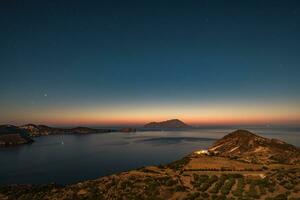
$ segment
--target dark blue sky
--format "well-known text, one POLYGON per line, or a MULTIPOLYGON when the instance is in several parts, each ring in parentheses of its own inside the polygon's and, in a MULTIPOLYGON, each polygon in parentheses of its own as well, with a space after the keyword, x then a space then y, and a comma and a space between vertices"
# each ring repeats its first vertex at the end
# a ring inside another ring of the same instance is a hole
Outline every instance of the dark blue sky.
POLYGON ((110 122, 138 118, 143 111, 147 122, 147 112, 153 108, 158 108, 157 117, 184 117, 194 122, 202 122, 208 116, 213 116, 209 108, 220 108, 220 116, 245 116, 249 104, 258 111, 252 116, 266 118, 261 108, 267 104, 267 111, 273 110, 277 121, 282 109, 287 120, 289 113, 293 122, 300 114, 300 14, 300 5, 299 1, 170 1, 100 1, 19 1, 13 0, 0 2, 0 61, 1 73, 0 86, 1 92, 0 123, 23 123, 31 121, 50 123, 59 123, 52 119, 60 116, 61 123, 82 122, 90 122, 88 117, 75 118, 79 115, 93 117, 92 123, 104 123, 105 116, 109 115, 110 122), (235 114, 223 111, 227 107, 237 110, 235 114), (196 108, 200 114, 191 113, 196 108), (193 108, 183 109, 190 104, 193 108), (203 114, 202 109, 206 109, 207 114, 203 114))

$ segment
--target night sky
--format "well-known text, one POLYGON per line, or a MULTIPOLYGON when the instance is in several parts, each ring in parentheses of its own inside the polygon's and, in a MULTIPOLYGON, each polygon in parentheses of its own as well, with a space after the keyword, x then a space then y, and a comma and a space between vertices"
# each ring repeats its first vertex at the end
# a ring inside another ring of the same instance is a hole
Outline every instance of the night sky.
POLYGON ((213 0, 175 1, 152 0, 123 1, 111 1, 11 0, 1 0, 0 5, 0 92, 0 124, 14 124, 35 123, 53 125, 105 125, 142 124, 147 122, 178 118, 192 124, 206 125, 211 124, 269 124, 300 125, 300 0, 266 1, 262 0, 220 1, 213 0))

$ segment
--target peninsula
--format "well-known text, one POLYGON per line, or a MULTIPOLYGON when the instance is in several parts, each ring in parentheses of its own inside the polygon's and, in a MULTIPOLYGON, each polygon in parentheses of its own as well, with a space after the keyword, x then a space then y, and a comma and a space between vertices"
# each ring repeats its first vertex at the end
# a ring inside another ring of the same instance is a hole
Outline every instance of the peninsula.
POLYGON ((17 199, 30 199, 34 200, 41 199, 45 200, 50 199, 63 200, 72 199, 76 200, 91 199, 155 199, 159 200, 170 199, 188 200, 201 199, 221 200, 230 199, 250 199, 260 199, 273 200, 286 199, 295 200, 299 199, 300 193, 300 152, 299 148, 279 140, 265 138, 245 130, 237 130, 225 136, 213 144, 210 148, 193 152, 182 159, 163 166, 150 166, 104 177, 95 180, 85 181, 73 185, 59 186, 54 184, 46 185, 12 185, 0 187, 0 198, 8 200, 17 199))

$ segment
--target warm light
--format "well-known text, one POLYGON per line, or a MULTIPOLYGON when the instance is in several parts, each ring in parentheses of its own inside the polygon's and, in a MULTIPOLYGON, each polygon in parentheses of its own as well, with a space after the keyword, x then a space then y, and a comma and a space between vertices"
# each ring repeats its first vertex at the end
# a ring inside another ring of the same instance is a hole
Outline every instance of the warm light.
POLYGON ((134 125, 141 125, 153 121, 163 121, 169 119, 177 118, 191 125, 219 125, 260 124, 264 125, 269 124, 300 124, 300 107, 296 104, 266 104, 257 102, 252 104, 232 103, 214 103, 175 103, 166 105, 162 104, 149 104, 133 105, 129 104, 119 105, 93 106, 79 106, 44 108, 35 109, 29 108, 23 108, 11 113, 0 119, 2 123, 22 124, 27 123, 32 123, 58 125, 134 125))

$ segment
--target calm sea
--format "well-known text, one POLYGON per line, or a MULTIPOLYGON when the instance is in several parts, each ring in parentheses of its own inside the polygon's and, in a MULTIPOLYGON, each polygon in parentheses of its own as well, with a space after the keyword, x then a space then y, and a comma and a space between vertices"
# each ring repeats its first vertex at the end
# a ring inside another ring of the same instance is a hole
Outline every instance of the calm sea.
MULTIPOLYGON (((55 182, 61 184, 67 184, 89 179, 94 179, 98 177, 149 165, 165 164, 178 159, 198 149, 205 149, 216 140, 235 129, 196 129, 188 131, 165 131, 126 133, 93 134, 84 136, 72 135, 67 135, 47 136, 36 138, 34 144, 0 149, 0 184, 27 183, 50 183, 55 182)), ((292 128, 281 129, 277 128, 249 128, 254 132, 267 137, 280 139, 300 147, 300 129, 292 128)))

